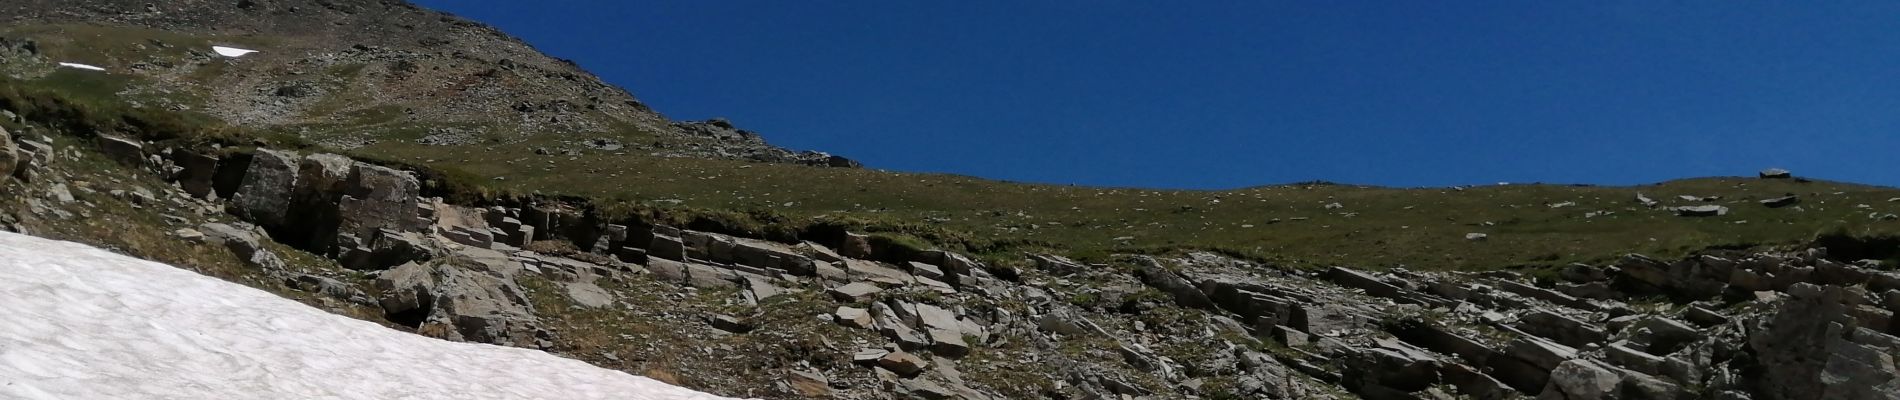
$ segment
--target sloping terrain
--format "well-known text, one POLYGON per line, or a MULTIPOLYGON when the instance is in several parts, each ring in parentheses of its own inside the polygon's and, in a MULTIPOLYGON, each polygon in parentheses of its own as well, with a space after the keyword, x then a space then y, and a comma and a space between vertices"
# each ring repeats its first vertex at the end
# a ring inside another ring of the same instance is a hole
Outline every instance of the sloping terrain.
POLYGON ((1217 191, 1171 191, 1038 185, 850 168, 848 160, 780 151, 724 122, 669 122, 593 78, 487 28, 396 2, 52 2, 0 5, 1 72, 0 225, 11 231, 92 244, 265 290, 328 311, 431 337, 536 349, 720 395, 775 398, 1223 398, 1724 399, 1875 398, 1896 393, 1900 295, 1900 189, 1778 176, 1689 179, 1636 187, 1529 185, 1403 189, 1312 183, 1217 191), (240 58, 213 56, 214 43, 264 51, 240 58), (579 107, 516 106, 515 100, 573 102, 596 95, 579 107), (53 67, 64 60, 106 66, 103 72, 53 67))
POLYGON ((171 2, 30 0, 0 5, 0 20, 10 21, 0 33, 13 57, 3 64, 9 75, 35 77, 51 74, 56 62, 74 62, 103 67, 134 78, 118 82, 109 90, 145 101, 147 105, 201 113, 235 125, 277 132, 344 150, 390 142, 469 147, 519 143, 582 143, 639 154, 850 166, 850 161, 815 153, 797 153, 770 146, 758 136, 721 121, 679 124, 665 119, 628 94, 567 62, 540 54, 526 44, 486 26, 400 2, 356 0, 304 2, 254 1, 177 1, 171 2), (261 50, 240 60, 218 57, 207 48, 213 44, 261 50))
POLYGON ((780 150, 725 122, 673 123, 571 64, 550 58, 488 27, 398 2, 174 2, 148 7, 144 1, 21 1, 0 9, 0 19, 18 21, 0 32, 8 55, 0 58, 0 70, 18 79, 12 86, 43 88, 95 108, 167 109, 223 135, 226 144, 250 145, 258 137, 279 148, 308 148, 432 170, 485 201, 528 194, 582 196, 601 208, 723 211, 726 228, 764 234, 776 224, 797 230, 814 218, 876 232, 906 235, 988 256, 1012 257, 1022 251, 1055 250, 1089 259, 1117 252, 1152 253, 1194 248, 1296 266, 1350 265, 1474 270, 1606 261, 1628 251, 1680 257, 1695 250, 1797 244, 1825 232, 1880 234, 1900 230, 1887 216, 1900 212, 1900 190, 1824 181, 1723 178, 1683 180, 1642 187, 1531 185, 1402 189, 1302 183, 1227 191, 1167 191, 1018 184, 955 176, 807 167, 793 164, 852 166, 850 160, 780 150), (1673 206, 1722 205, 1731 212, 1701 219, 1676 217, 1673 206), (240 59, 217 57, 206 49, 216 43, 264 50, 240 59), (111 67, 107 74, 51 67, 64 60, 111 67), (1799 205, 1771 209, 1758 201, 1795 194, 1799 205), (1487 235, 1483 243, 1465 239, 1473 233, 1487 235))

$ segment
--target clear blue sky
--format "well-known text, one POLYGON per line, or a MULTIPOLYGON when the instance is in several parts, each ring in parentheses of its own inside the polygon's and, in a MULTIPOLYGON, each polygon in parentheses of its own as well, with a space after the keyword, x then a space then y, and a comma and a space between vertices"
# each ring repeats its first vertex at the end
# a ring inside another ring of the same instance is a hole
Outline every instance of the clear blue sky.
POLYGON ((1317 179, 1394 186, 1436 186, 1500 182, 1636 184, 1682 177, 1752 174, 1763 167, 1782 166, 1805 176, 1900 186, 1900 2, 1659 2, 1655 1, 1340 2, 1272 3, 1261 1, 619 1, 421 0, 420 4, 493 24, 557 57, 572 59, 676 120, 726 117, 784 147, 830 151, 883 169, 954 173, 1020 181, 1173 188, 1226 188, 1317 179))

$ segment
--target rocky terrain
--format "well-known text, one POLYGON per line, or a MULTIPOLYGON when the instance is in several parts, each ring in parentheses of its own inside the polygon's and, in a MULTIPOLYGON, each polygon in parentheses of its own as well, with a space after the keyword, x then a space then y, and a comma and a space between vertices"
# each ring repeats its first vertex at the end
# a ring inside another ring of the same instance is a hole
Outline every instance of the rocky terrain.
POLYGON ((429 336, 540 349, 720 394, 777 398, 1220 398, 1729 399, 1888 398, 1900 394, 1894 312, 1900 309, 1900 272, 1882 261, 1833 258, 1825 247, 1758 252, 1712 250, 1684 259, 1660 260, 1633 254, 1603 265, 1575 264, 1544 274, 1283 268, 1200 251, 1171 255, 1115 255, 1105 262, 1083 263, 1055 254, 1025 254, 1018 262, 990 263, 962 254, 847 231, 807 232, 797 242, 779 242, 606 217, 580 203, 541 198, 515 204, 452 204, 421 193, 428 184, 414 174, 330 154, 150 143, 110 136, 54 135, 30 121, 19 121, 0 155, 10 156, 6 224, 14 231, 91 241, 156 258, 185 257, 187 264, 330 309, 429 336))
POLYGON ((778 149, 727 121, 669 122, 612 86, 486 27, 398 2, 29 2, 0 6, 1 68, 10 78, 0 90, 0 223, 9 231, 88 243, 263 289, 336 313, 431 337, 536 349, 720 395, 769 398, 1084 399, 1130 398, 1447 399, 1861 399, 1900 397, 1900 331, 1899 221, 1900 190, 1799 179, 1787 171, 1635 189, 1537 186, 1400 190, 1311 184, 1221 192, 1168 193, 1005 184, 861 170, 847 159, 778 149), (586 181, 679 191, 657 200, 596 187, 541 192, 586 181), (256 58, 214 58, 200 48, 213 42, 268 48, 256 58), (66 59, 131 71, 91 75, 50 66, 66 59), (956 209, 978 196, 1015 209, 956 209), (734 196, 731 204, 689 197, 690 190, 734 196), (815 215, 779 214, 806 204, 824 204, 815 215), (81 46, 115 39, 141 47, 81 46))
POLYGON ((0 5, 1 46, 16 54, 0 64, 11 75, 31 77, 51 74, 56 62, 77 62, 133 72, 140 78, 120 92, 142 94, 151 105, 203 113, 235 125, 288 132, 340 150, 392 142, 431 146, 488 146, 532 141, 541 146, 565 141, 573 149, 593 149, 665 156, 702 157, 816 165, 855 166, 850 160, 814 152, 795 152, 771 146, 758 135, 721 120, 685 123, 669 121, 620 88, 607 84, 568 61, 552 58, 493 28, 398 1, 344 0, 306 1, 204 1, 29 0, 0 5), (210 43, 262 49, 240 60, 221 58, 207 50, 210 43))

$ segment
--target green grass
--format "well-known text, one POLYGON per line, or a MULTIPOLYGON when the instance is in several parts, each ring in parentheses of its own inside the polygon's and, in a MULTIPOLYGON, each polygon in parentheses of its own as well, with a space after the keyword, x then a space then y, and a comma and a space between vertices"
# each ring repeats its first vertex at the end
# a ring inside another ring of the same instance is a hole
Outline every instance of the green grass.
POLYGON ((1542 185, 1487 186, 1464 189, 1401 189, 1338 185, 1271 186, 1228 191, 1172 191, 1005 183, 955 175, 901 173, 588 153, 578 156, 538 156, 525 146, 433 147, 394 143, 357 149, 361 155, 396 160, 435 160, 422 164, 450 168, 475 176, 505 178, 481 183, 497 191, 557 195, 724 210, 757 210, 779 215, 790 221, 835 220, 875 231, 893 231, 953 246, 966 239, 983 253, 1054 249, 1092 259, 1113 252, 1153 252, 1180 249, 1210 249, 1257 259, 1307 265, 1404 266, 1437 269, 1481 269, 1599 261, 1632 251, 1668 258, 1708 247, 1747 247, 1805 242, 1823 231, 1843 230, 1875 235, 1900 231, 1900 223, 1868 219, 1868 212, 1900 212, 1899 189, 1832 182, 1719 178, 1691 179, 1637 187, 1542 185), (1672 205, 1702 204, 1677 200, 1676 195, 1721 196, 1732 212, 1723 217, 1687 218, 1639 206, 1633 199, 1638 192, 1672 205), (1804 196, 1803 210, 1765 208, 1754 201, 1789 193, 1804 196), (1467 241, 1465 233, 1490 234, 1487 241, 1467 241), (1553 209, 1546 204, 1573 202, 1577 205, 1553 209), (1586 218, 1594 210, 1614 214, 1586 218), (1345 206, 1327 210, 1329 202, 1345 206))

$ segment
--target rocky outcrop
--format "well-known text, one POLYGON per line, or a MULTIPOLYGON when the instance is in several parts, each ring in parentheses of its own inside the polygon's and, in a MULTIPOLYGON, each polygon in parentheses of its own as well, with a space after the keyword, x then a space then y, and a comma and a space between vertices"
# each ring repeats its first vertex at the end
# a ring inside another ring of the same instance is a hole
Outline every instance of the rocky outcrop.
POLYGON ((0 177, 13 176, 15 172, 23 162, 24 158, 20 156, 19 151, 15 145, 11 134, 2 127, 0 127, 0 177))
POLYGON ((293 153, 260 149, 251 155, 241 175, 240 183, 231 198, 231 211, 236 215, 256 224, 267 227, 284 226, 290 205, 291 192, 295 186, 300 157, 293 153))
POLYGON ((382 294, 379 301, 392 321, 413 326, 420 333, 452 340, 468 341, 526 347, 543 347, 546 334, 541 328, 525 292, 511 278, 471 268, 472 260, 456 257, 430 263, 408 263, 384 272, 376 278, 375 285, 382 294))

